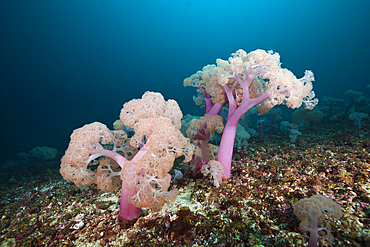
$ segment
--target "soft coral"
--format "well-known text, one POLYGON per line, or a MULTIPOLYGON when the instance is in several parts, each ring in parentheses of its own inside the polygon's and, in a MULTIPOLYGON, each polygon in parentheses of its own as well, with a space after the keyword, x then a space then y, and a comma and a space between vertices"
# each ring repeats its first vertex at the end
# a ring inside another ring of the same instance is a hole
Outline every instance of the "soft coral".
POLYGON ((247 53, 240 49, 227 60, 217 59, 216 61, 217 65, 207 65, 200 71, 184 80, 184 86, 192 86, 198 88, 196 92, 204 94, 195 98, 196 104, 202 104, 203 98, 206 103, 206 114, 216 115, 220 113, 222 106, 229 105, 228 117, 221 140, 217 160, 225 167, 222 179, 230 179, 231 165, 235 136, 239 120, 252 106, 257 106, 257 111, 261 115, 267 112, 276 105, 284 104, 291 108, 298 108, 304 103, 307 109, 312 109, 318 102, 314 97, 314 93, 312 90, 313 73, 307 70, 303 78, 297 79, 291 71, 280 67, 280 55, 271 51, 258 50, 247 53))
POLYGON ((313 247, 317 246, 318 238, 325 238, 329 243, 333 243, 333 236, 330 232, 330 228, 329 224, 324 227, 319 227, 319 225, 323 225, 323 212, 327 211, 328 216, 330 216, 335 219, 340 219, 343 214, 342 210, 339 205, 332 200, 324 196, 320 195, 315 195, 309 198, 305 198, 300 200, 294 204, 294 212, 297 217, 301 220, 300 227, 301 230, 310 232, 310 236, 309 240, 308 247, 313 247), (321 231, 325 231, 327 235, 320 235, 319 232, 321 231))
POLYGON ((73 131, 68 149, 63 157, 60 171, 64 179, 73 181, 78 186, 96 183, 102 190, 111 191, 117 183, 117 175, 122 179, 120 217, 126 219, 134 219, 140 215, 141 207, 151 207, 156 210, 160 209, 165 202, 172 200, 177 194, 177 190, 167 191, 169 187, 171 178, 168 172, 172 167, 175 158, 184 155, 186 163, 191 159, 193 150, 192 146, 180 132, 182 113, 175 100, 165 101, 162 95, 158 93, 146 92, 141 99, 135 99, 125 104, 121 112, 121 120, 127 127, 134 128, 135 134, 130 141, 131 147, 141 148, 130 161, 117 152, 125 153, 122 149, 126 142, 126 135, 110 131, 105 125, 97 122, 86 125, 73 131), (103 159, 97 160, 101 156, 109 157, 109 161, 103 159), (106 149, 106 146, 114 146, 113 150, 106 149), (98 165, 97 169, 90 169, 98 165), (142 142, 146 139, 146 143, 142 142))

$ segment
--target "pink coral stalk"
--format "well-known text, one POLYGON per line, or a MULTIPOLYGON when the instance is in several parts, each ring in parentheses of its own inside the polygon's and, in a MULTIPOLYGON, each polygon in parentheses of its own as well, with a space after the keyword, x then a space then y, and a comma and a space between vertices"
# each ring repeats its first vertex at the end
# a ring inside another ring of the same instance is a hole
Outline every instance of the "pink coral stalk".
MULTIPOLYGON (((133 184, 128 191, 122 183, 121 189, 120 210, 119 216, 123 219, 131 220, 139 217, 142 210, 134 205, 130 202, 129 203, 129 198, 133 197, 137 193, 136 188, 134 184, 133 184)), ((115 151, 115 147, 113 150, 108 150, 104 149, 100 143, 96 143, 95 152, 89 158, 89 162, 94 159, 101 156, 105 156, 115 160, 120 167, 123 168, 125 164, 128 160, 124 157, 115 151)), ((145 154, 147 149, 146 145, 144 145, 131 161, 137 161, 145 154)))
POLYGON ((222 108, 225 104, 219 103, 212 103, 212 100, 209 94, 205 93, 204 93, 206 105, 206 110, 205 114, 212 115, 218 115, 220 112, 222 108))
POLYGON ((134 184, 131 186, 129 190, 127 190, 123 183, 121 189, 120 208, 120 212, 119 216, 123 219, 133 220, 139 217, 141 213, 142 209, 135 206, 130 202, 129 203, 129 198, 133 197, 137 192, 134 184))
POLYGON ((225 169, 222 178, 225 179, 229 179, 231 171, 231 164, 234 144, 237 127, 240 117, 245 113, 251 108, 256 105, 270 98, 267 92, 263 94, 256 98, 251 99, 249 92, 249 87, 255 77, 250 77, 246 72, 246 78, 244 82, 238 75, 234 76, 235 82, 229 89, 228 85, 223 86, 228 99, 229 105, 229 110, 228 117, 221 140, 218 153, 217 160, 223 165, 225 169), (237 82, 242 86, 243 90, 243 99, 242 104, 238 107, 233 95, 233 91, 237 82))

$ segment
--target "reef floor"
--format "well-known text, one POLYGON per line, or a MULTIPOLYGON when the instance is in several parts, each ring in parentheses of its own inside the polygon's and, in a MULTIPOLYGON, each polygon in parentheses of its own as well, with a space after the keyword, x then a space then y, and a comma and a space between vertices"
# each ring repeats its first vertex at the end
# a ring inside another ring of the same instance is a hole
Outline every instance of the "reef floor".
POLYGON ((293 213, 294 203, 301 199, 320 194, 332 199, 341 206, 344 216, 339 220, 325 219, 334 237, 333 245, 328 244, 324 239, 320 240, 319 246, 370 246, 370 157, 369 153, 370 145, 369 130, 365 129, 360 131, 351 124, 324 124, 310 131, 304 131, 293 145, 286 136, 266 134, 265 140, 251 139, 249 145, 234 152, 231 178, 216 188, 208 177, 199 176, 196 180, 185 174, 183 179, 175 181, 180 192, 175 202, 171 205, 166 206, 158 213, 145 208, 140 218, 131 222, 119 220, 119 188, 111 193, 104 193, 95 186, 77 188, 72 182, 63 180, 59 172, 59 161, 46 163, 48 169, 29 178, 2 181, 0 195, 0 246, 304 246, 308 241, 307 234, 300 231, 299 227, 300 221, 293 213))

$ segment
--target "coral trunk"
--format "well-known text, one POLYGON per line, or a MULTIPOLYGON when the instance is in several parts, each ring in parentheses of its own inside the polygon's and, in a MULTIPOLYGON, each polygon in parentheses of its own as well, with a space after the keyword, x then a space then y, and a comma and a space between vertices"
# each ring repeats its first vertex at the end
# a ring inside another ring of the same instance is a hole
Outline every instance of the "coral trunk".
POLYGON ((135 195, 136 194, 136 190, 134 185, 130 187, 130 190, 127 190, 125 186, 122 183, 121 193, 120 208, 120 212, 119 216, 124 219, 132 220, 133 219, 138 218, 142 210, 141 209, 141 208, 136 207, 131 203, 129 202, 129 198, 135 195))
POLYGON ((232 118, 229 118, 224 129, 224 130, 220 144, 217 159, 224 167, 224 172, 222 178, 224 179, 228 179, 230 178, 231 166, 233 151, 234 144, 237 127, 238 122, 240 118, 236 119, 231 117, 232 118))

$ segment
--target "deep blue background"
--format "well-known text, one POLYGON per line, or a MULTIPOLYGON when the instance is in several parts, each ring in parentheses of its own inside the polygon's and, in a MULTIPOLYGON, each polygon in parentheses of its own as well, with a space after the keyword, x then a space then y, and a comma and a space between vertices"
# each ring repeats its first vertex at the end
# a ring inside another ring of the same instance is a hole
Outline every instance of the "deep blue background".
POLYGON ((241 48, 248 52, 260 48, 280 52, 282 65, 294 72, 297 77, 303 76, 304 70, 309 69, 315 73, 314 89, 320 100, 324 95, 341 98, 345 98, 344 92, 349 89, 363 91, 369 98, 369 85, 370 28, 369 1, 317 0, 304 1, 272 0, 227 0, 222 1, 212 0, 91 0, 85 1, 73 0, 12 0, 0 2, 0 82, 1 118, 0 153, 1 161, 22 151, 28 151, 35 146, 44 145, 63 150, 67 147, 72 130, 94 121, 100 121, 111 127, 114 120, 118 119, 119 112, 124 102, 140 97, 147 90, 162 92, 165 97, 177 100, 184 113, 203 115, 203 110, 198 108, 191 99, 195 89, 182 87, 183 80, 207 64, 214 63, 216 58, 227 59, 231 53, 241 48))

